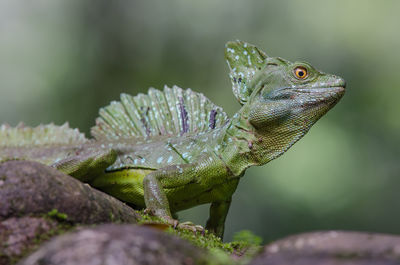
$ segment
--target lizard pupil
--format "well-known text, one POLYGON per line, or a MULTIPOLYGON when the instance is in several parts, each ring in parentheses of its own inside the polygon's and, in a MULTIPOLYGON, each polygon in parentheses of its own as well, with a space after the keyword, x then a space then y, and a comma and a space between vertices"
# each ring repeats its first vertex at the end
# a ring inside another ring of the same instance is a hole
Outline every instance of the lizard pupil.
POLYGON ((307 77, 307 70, 303 67, 297 67, 296 69, 295 67, 294 73, 297 78, 302 79, 303 79, 307 77))

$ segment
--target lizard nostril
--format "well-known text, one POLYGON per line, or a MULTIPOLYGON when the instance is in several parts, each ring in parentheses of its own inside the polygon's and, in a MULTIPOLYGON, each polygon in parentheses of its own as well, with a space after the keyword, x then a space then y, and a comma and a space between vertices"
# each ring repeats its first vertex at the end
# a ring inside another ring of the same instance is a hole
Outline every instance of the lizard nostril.
POLYGON ((346 82, 343 78, 336 76, 334 77, 336 77, 335 86, 341 87, 345 88, 346 86, 346 82))

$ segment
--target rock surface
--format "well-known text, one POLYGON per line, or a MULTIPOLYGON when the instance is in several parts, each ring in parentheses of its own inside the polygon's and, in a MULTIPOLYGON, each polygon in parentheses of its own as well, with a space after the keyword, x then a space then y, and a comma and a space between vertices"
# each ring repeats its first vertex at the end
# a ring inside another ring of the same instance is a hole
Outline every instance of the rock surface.
POLYGON ((154 264, 173 265, 222 264, 218 258, 213 258, 212 255, 203 249, 193 246, 189 242, 155 229, 141 226, 108 224, 110 225, 101 225, 94 228, 82 228, 75 232, 63 235, 56 238, 45 244, 38 250, 19 263, 19 265, 100 265, 138 265, 154 264))
POLYGON ((357 232, 329 231, 327 232, 319 232, 307 233, 282 239, 266 246, 261 254, 254 259, 250 264, 253 265, 285 265, 289 264, 294 265, 400 265, 400 237, 389 235, 357 232))
POLYGON ((124 222, 135 223, 138 217, 136 213, 128 206, 114 198, 90 187, 90 186, 79 181, 52 168, 36 162, 12 160, 0 164, 0 221, 12 217, 31 215, 39 215, 48 213, 55 209, 68 222, 75 223, 91 224, 109 222, 124 222))
POLYGON ((19 218, 10 218, 1 222, 0 223, 0 264, 10 264, 22 257, 27 252, 33 248, 42 241, 52 236, 60 227, 57 221, 48 218, 32 217, 21 217, 19 218))
MULTIPOLYGON (((161 225, 154 225, 150 228, 141 226, 109 224, 90 228, 81 227, 75 232, 59 236, 39 247, 41 243, 80 224, 96 224, 117 222, 136 223, 140 216, 134 210, 118 200, 50 167, 34 162, 14 160, 0 163, 0 265, 13 264, 29 252, 37 250, 18 264, 23 265, 39 264, 43 265, 60 264, 72 265, 85 264, 91 265, 104 264, 110 265, 119 264, 135 265, 140 264, 232 264, 236 262, 225 254, 218 255, 169 234, 153 228, 161 225)), ((262 252, 251 261, 250 265, 392 265, 400 265, 400 236, 357 232, 329 231, 302 234, 282 239, 264 247, 262 252)))
POLYGON ((34 249, 42 242, 73 227, 77 224, 93 224, 111 222, 121 222, 136 223, 139 217, 137 213, 131 208, 116 199, 50 167, 36 162, 11 160, 0 164, 0 265, 7 264, 12 264, 34 249))

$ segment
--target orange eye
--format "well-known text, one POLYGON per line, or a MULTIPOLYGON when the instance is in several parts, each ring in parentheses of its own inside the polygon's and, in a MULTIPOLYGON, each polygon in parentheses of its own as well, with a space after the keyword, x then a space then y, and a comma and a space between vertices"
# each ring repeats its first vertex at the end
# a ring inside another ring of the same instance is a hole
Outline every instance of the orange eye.
POLYGON ((305 79, 308 75, 307 69, 303 67, 299 66, 294 69, 294 73, 297 78, 300 79, 305 79))

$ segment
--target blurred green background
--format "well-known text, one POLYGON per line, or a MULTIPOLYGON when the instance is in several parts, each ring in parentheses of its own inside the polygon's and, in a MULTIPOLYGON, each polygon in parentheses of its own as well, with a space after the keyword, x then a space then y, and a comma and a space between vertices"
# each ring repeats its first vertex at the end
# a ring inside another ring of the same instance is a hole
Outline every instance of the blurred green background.
MULTIPOLYGON (((306 60, 323 71, 337 74, 345 78, 348 85, 346 95, 334 109, 319 121, 303 139, 280 158, 263 167, 249 169, 233 198, 233 203, 226 224, 226 240, 230 240, 235 231, 248 229, 263 237, 265 243, 289 234, 322 229, 337 229, 400 233, 400 151, 400 73, 400 32, 400 1, 348 1, 344 0, 326 1, 241 1, 237 0, 203 1, 172 0, 168 1, 88 1, 76 0, 60 1, 48 0, 28 1, 0 0, 0 123, 7 122, 15 126, 19 120, 31 125, 52 122, 62 125, 65 121, 87 133, 93 124, 99 108, 118 98, 121 92, 136 93, 146 91, 148 87, 162 88, 164 84, 190 88, 202 92, 230 114, 234 113, 239 107, 231 92, 228 70, 223 57, 224 43, 229 40, 240 39, 257 45, 273 56, 278 56, 291 60, 306 60)), ((204 224, 208 214, 208 206, 201 206, 181 213, 182 219, 204 224)))

